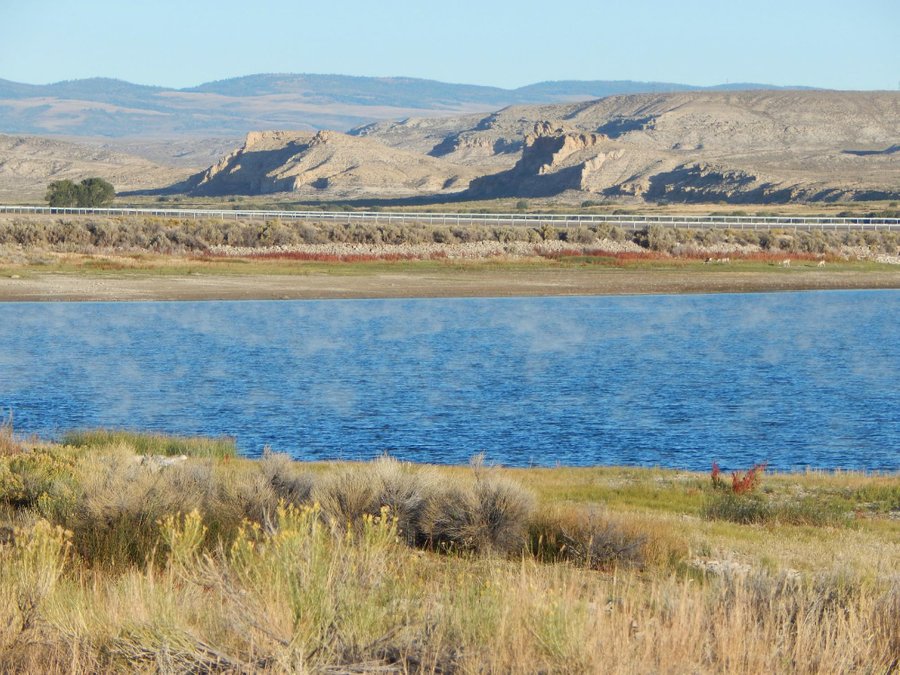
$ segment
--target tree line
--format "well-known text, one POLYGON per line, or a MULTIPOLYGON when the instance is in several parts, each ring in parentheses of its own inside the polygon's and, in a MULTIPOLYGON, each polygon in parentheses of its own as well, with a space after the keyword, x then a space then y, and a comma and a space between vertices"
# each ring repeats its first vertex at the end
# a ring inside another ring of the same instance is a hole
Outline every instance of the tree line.
POLYGON ((94 177, 82 180, 78 185, 69 179, 51 182, 48 187, 45 198, 51 207, 83 207, 87 208, 103 206, 113 201, 116 195, 114 187, 102 178, 94 177))

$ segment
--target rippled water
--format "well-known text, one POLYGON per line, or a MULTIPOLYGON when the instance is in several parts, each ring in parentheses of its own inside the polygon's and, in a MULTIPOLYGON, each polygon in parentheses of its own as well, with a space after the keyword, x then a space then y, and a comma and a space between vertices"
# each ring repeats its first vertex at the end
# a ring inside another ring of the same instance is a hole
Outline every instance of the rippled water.
POLYGON ((775 468, 818 467, 900 469, 900 291, 566 298, 367 300, 272 302, 0 304, 0 407, 13 410, 17 430, 52 437, 67 429, 100 426, 190 434, 235 435, 244 454, 257 455, 266 444, 300 458, 370 458, 384 452, 415 461, 460 463, 483 451, 488 461, 512 465, 642 464, 707 469, 713 459, 730 468, 768 459, 775 468))

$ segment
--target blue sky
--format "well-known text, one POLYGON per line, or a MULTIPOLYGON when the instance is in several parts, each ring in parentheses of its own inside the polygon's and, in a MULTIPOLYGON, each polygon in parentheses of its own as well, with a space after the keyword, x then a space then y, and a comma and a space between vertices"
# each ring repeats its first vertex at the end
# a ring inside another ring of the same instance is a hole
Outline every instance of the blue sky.
POLYGON ((752 81, 781 85, 804 85, 844 89, 897 89, 900 84, 900 0, 787 0, 750 2, 649 0, 616 3, 594 0, 554 0, 503 2, 463 0, 441 3, 405 0, 310 2, 303 0, 155 0, 147 2, 120 0, 0 0, 0 78, 33 84, 96 76, 114 77, 138 83, 179 87, 259 72, 296 72, 419 77, 446 81, 513 87, 544 80, 575 79, 627 79, 704 85, 752 81))

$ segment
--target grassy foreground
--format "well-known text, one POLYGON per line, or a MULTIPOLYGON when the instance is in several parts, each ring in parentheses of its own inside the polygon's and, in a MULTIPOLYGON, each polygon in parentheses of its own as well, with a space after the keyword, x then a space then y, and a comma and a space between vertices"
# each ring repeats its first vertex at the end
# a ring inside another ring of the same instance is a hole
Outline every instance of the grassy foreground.
POLYGON ((59 445, 16 439, 8 428, 0 431, 0 672, 158 671, 173 672, 892 672, 900 663, 900 474, 823 473, 721 476, 717 486, 708 475, 668 470, 612 468, 513 469, 408 465, 386 458, 363 464, 303 464, 272 453, 257 461, 237 458, 228 439, 189 439, 100 431, 68 434, 59 445))

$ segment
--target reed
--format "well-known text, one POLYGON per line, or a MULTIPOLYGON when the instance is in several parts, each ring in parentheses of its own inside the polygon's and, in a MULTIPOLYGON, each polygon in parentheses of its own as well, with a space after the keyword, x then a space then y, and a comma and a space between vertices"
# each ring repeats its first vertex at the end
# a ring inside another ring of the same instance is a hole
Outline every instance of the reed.
POLYGON ((219 438, 175 436, 159 433, 139 433, 122 430, 95 429, 70 431, 62 437, 62 444, 78 447, 103 447, 122 445, 132 448, 137 454, 146 455, 205 457, 223 458, 236 456, 237 452, 235 438, 225 437, 219 438))

